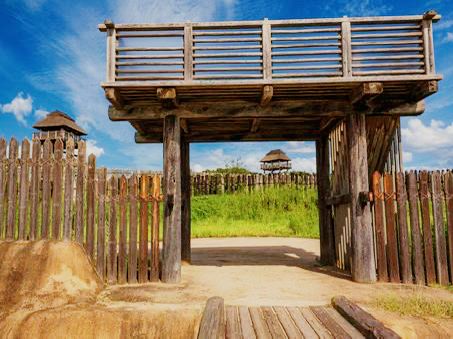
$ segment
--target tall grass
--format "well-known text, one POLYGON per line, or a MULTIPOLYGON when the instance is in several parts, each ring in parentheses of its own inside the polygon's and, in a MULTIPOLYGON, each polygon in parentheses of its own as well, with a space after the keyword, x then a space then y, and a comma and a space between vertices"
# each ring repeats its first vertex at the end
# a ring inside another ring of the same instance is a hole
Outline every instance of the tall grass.
POLYGON ((289 236, 315 238, 319 238, 318 213, 316 204, 317 194, 315 190, 302 187, 288 186, 281 186, 247 192, 243 191, 230 194, 198 196, 192 197, 192 237, 223 237, 246 236, 289 236))

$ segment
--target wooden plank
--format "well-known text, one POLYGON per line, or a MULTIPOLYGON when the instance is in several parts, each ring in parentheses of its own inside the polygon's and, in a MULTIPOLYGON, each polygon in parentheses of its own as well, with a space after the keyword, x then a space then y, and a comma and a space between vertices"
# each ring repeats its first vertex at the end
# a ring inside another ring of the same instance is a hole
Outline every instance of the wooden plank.
POLYGON ((435 284, 436 282, 436 276, 435 269, 433 248, 430 215, 430 209, 428 181, 428 171, 421 171, 419 174, 419 191, 423 234, 424 253, 425 263, 426 280, 428 285, 435 284))
POLYGON ((180 146, 180 127, 179 118, 173 115, 170 115, 164 118, 164 134, 163 138, 164 158, 164 221, 163 256, 162 273, 162 282, 175 283, 180 282, 181 276, 181 178, 180 165, 181 161, 180 146))
MULTIPOLYGON (((152 194, 154 199, 152 203, 153 215, 151 235, 151 281, 158 281, 160 276, 159 265, 160 252, 159 243, 159 239, 160 211, 159 206, 161 198, 160 194, 161 184, 160 175, 153 175, 153 190, 152 194)), ((189 173, 189 179, 190 177, 190 171, 189 173)))
POLYGON ((374 242, 373 231, 371 223, 371 214, 369 201, 363 199, 368 196, 369 189, 367 155, 367 147, 365 118, 365 114, 353 114, 348 117, 347 135, 349 151, 349 190, 352 198, 351 209, 351 214, 352 264, 351 271, 353 280, 359 282, 372 282, 376 281, 376 273, 373 242, 374 242))
POLYGON ((108 244, 107 267, 107 278, 109 284, 115 284, 117 280, 117 216, 118 182, 116 177, 112 175, 109 182, 110 207, 109 222, 109 237, 108 244))
POLYGON ((329 314, 326 310, 325 307, 319 306, 313 306, 315 307, 310 307, 310 309, 315 315, 318 319, 329 331, 331 333, 336 337, 334 338, 341 338, 345 339, 352 338, 329 314))
POLYGON ((190 191, 191 187, 190 182, 190 144, 184 140, 182 140, 180 145, 181 145, 181 215, 181 260, 190 264, 191 260, 191 220, 190 201, 191 195, 190 191))
POLYGON ((74 141, 71 137, 70 139, 66 141, 66 152, 64 172, 64 202, 63 225, 63 240, 71 240, 72 222, 72 214, 73 194, 74 190, 73 183, 74 147, 74 141))
POLYGON ((295 307, 287 307, 286 309, 299 330, 302 334, 304 338, 309 339, 316 339, 319 337, 318 336, 315 331, 302 314, 299 308, 295 307))
POLYGON ((377 272, 378 280, 384 282, 388 281, 387 259, 386 250, 386 238, 384 223, 384 216, 383 207, 384 195, 381 189, 381 175, 378 171, 374 171, 372 178, 373 191, 374 203, 374 212, 375 220, 374 224, 375 228, 376 238, 377 272))
POLYGON ((51 161, 52 151, 53 147, 50 139, 46 139, 44 143, 43 149, 42 160, 42 207, 41 234, 41 239, 48 239, 49 237, 50 212, 51 192, 51 161))
POLYGON ((352 77, 352 54, 351 49, 352 51, 351 44, 351 23, 346 21, 341 23, 341 31, 342 53, 342 61, 343 77, 352 77))
POLYGON ((19 192, 19 209, 18 232, 18 239, 23 240, 27 239, 26 235, 27 217, 28 200, 29 186, 29 172, 30 150, 30 143, 27 139, 23 139, 21 150, 20 167, 19 192))
POLYGON ((199 328, 198 339, 216 339, 225 338, 225 317, 224 302, 222 298, 218 297, 210 297, 207 302, 204 310, 199 328))
POLYGON ((192 26, 190 23, 186 23, 184 27, 184 80, 188 81, 192 80, 193 74, 193 47, 194 49, 193 38, 192 26))
POLYGON ((387 257, 388 261, 389 277, 391 282, 400 282, 399 262, 397 233, 396 224, 396 219, 395 203, 394 196, 395 198, 395 193, 393 185, 393 176, 388 173, 384 173, 384 186, 385 208, 386 225, 387 239, 387 257))
POLYGON ((360 332, 367 338, 400 338, 397 334, 390 329, 385 327, 383 323, 373 317, 372 315, 365 311, 357 305, 351 302, 343 296, 338 297, 334 297, 332 301, 334 308, 360 332))
POLYGON ((106 210, 106 192, 107 170, 106 168, 103 168, 98 171, 98 179, 97 183, 98 187, 97 189, 98 193, 98 213, 97 236, 97 240, 96 263, 97 271, 101 277, 104 282, 106 276, 105 255, 105 237, 106 231, 105 226, 106 216, 105 218, 106 210))
POLYGON ((433 171, 431 174, 431 193, 434 225, 435 243, 435 251, 436 259, 435 257, 437 277, 437 282, 442 285, 448 285, 449 281, 447 257, 446 240, 445 235, 444 218, 443 207, 444 201, 442 189, 442 179, 440 171, 433 171))
POLYGON ((258 338, 268 339, 272 338, 267 325, 263 317, 260 307, 250 307, 249 310, 250 314, 253 324, 257 339, 258 338))
POLYGON ((130 209, 129 213, 130 217, 129 226, 129 240, 128 273, 128 282, 133 284, 137 282, 137 203, 138 189, 137 178, 134 173, 129 179, 128 186, 129 186, 128 191, 129 196, 128 197, 130 204, 130 209))
POLYGON ((95 215, 95 183, 96 161, 96 157, 91 153, 88 158, 87 195, 87 222, 86 241, 86 245, 87 253, 94 259, 94 231, 95 221, 94 223, 95 215))
POLYGON ((239 306, 238 310, 239 314, 240 323, 241 329, 241 331, 243 338, 248 338, 252 339, 256 338, 255 332, 253 327, 253 323, 250 315, 248 307, 244 306, 239 306))
POLYGON ((422 238, 420 228, 419 215, 417 187, 417 180, 415 171, 411 171, 406 174, 406 180, 408 196, 409 206, 409 211, 411 231, 412 247, 412 261, 414 274, 415 278, 415 282, 418 284, 424 285, 425 281, 424 260, 422 246, 422 238))
POLYGON ((84 141, 79 141, 77 147, 78 151, 77 160, 77 168, 76 191, 76 222, 75 237, 76 241, 82 244, 84 240, 84 194, 85 174, 86 152, 86 145, 84 141))
POLYGON ((291 317, 286 310, 286 308, 281 306, 278 306, 273 308, 278 318, 278 319, 286 334, 287 338, 291 339, 302 338, 303 338, 302 334, 295 324, 291 317))
POLYGON ((278 319, 278 318, 271 307, 261 307, 261 310, 263 315, 264 321, 265 321, 267 325, 272 338, 286 338, 286 335, 278 319))
POLYGON ((52 203, 52 239, 59 240, 61 236, 61 231, 62 221, 61 214, 62 192, 62 182, 63 160, 63 141, 60 139, 56 139, 54 146, 54 155, 53 174, 52 203))
MULTIPOLYGON (((30 196, 30 240, 36 240, 38 237, 38 215, 39 193, 39 186, 41 177, 40 174, 40 168, 39 161, 41 154, 41 143, 39 139, 35 138, 32 143, 32 154, 31 173, 30 196)), ((0 183, 0 239, 2 232, 2 226, 2 193, 1 182, 0 183)), ((2 161, 1 150, 1 139, 0 142, 0 161, 2 161)), ((0 172, 0 182, 2 179, 2 175, 0 172)), ((1 173, 1 167, 0 170, 1 173)))
POLYGON ((355 327, 344 318, 333 308, 329 306, 330 307, 325 307, 325 310, 334 321, 346 331, 352 338, 357 339, 361 338, 363 339, 364 337, 355 327))
POLYGON ((148 227, 149 223, 148 208, 148 175, 142 175, 140 179, 140 211, 139 250, 139 270, 138 279, 139 283, 143 283, 148 281, 148 264, 147 260, 148 256, 148 227))
POLYGON ((18 170, 17 166, 18 152, 18 144, 16 138, 11 138, 9 145, 9 157, 8 182, 7 209, 6 232, 6 240, 15 240, 16 226, 17 186, 17 180, 18 170))
POLYGON ((410 259, 409 238, 407 220, 407 207, 406 209, 407 196, 405 187, 404 173, 400 172, 396 174, 397 201, 398 227, 399 258, 401 273, 401 279, 403 283, 413 283, 412 272, 412 268, 410 259))
POLYGON ((119 205, 120 213, 119 236, 119 242, 118 265, 118 284, 125 284, 127 279, 127 268, 126 264, 127 248, 127 205, 126 201, 127 193, 127 182, 126 178, 123 174, 120 179, 120 186, 119 205))
POLYGON ((453 282, 453 172, 449 171, 445 173, 444 178, 445 191, 446 201, 447 221, 448 243, 448 248, 449 268, 451 276, 451 282, 453 282))
POLYGON ((313 329, 317 334, 319 338, 329 339, 334 338, 333 334, 329 332, 329 331, 318 319, 312 311, 308 308, 299 308, 300 311, 304 317, 313 329))
POLYGON ((241 339, 242 337, 241 332, 241 328, 239 318, 238 307, 236 306, 226 306, 225 308, 226 328, 226 332, 225 334, 226 338, 231 339, 241 339))
POLYGON ((4 233, 6 228, 5 223, 5 215, 6 217, 5 208, 6 183, 5 178, 7 171, 8 173, 7 160, 6 154, 7 152, 7 144, 6 139, 2 137, 0 140, 0 239, 4 239, 4 233))

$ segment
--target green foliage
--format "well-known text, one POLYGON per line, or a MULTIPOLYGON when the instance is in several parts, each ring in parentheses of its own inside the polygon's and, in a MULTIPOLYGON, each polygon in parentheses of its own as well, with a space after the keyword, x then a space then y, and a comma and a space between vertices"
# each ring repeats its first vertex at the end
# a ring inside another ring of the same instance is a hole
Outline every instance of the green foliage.
POLYGON ((219 168, 212 170, 206 170, 205 172, 209 173, 220 174, 247 174, 251 173, 250 171, 246 169, 240 160, 241 159, 237 159, 226 163, 224 168, 219 168))
POLYGON ((317 195, 315 190, 300 187, 280 186, 250 192, 242 191, 232 194, 197 196, 192 197, 192 237, 258 236, 289 236, 315 238, 319 238, 318 213, 316 205, 317 195))

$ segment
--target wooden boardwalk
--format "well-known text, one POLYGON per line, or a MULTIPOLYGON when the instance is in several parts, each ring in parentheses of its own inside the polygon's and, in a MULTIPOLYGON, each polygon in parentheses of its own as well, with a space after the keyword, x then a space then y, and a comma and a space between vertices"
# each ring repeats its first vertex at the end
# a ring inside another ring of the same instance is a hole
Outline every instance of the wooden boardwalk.
POLYGON ((226 338, 307 338, 365 338, 362 334, 344 318, 332 306, 296 307, 287 307, 281 306, 265 307, 225 306, 226 329, 226 338))

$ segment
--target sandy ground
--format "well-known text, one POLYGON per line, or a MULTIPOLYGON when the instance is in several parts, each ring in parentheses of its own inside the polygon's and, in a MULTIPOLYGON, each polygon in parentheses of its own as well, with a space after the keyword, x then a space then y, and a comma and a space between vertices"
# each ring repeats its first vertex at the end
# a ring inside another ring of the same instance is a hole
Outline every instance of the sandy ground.
POLYGON ((185 338, 193 336, 207 298, 214 296, 222 296, 227 304, 242 305, 281 305, 304 306, 329 304, 333 296, 344 295, 358 303, 401 335, 408 338, 450 337, 453 332, 453 319, 421 319, 401 316, 373 308, 372 302, 377 295, 392 293, 405 294, 420 293, 429 296, 453 301, 453 294, 441 289, 377 283, 369 285, 354 283, 345 275, 331 268, 319 266, 316 260, 319 254, 319 240, 288 238, 224 238, 220 239, 192 239, 192 264, 183 266, 183 279, 180 284, 170 285, 161 283, 100 287, 96 273, 90 270, 82 248, 74 245, 55 243, 48 248, 39 242, 32 245, 25 243, 9 250, 0 242, 0 257, 0 337, 31 337, 44 337, 64 335, 64 337, 101 337, 112 338, 129 336, 185 338), (24 266, 25 254, 31 250, 36 259, 24 266), (15 288, 20 292, 16 298, 12 298, 11 293, 15 288), (33 279, 27 279, 29 270, 33 279))

